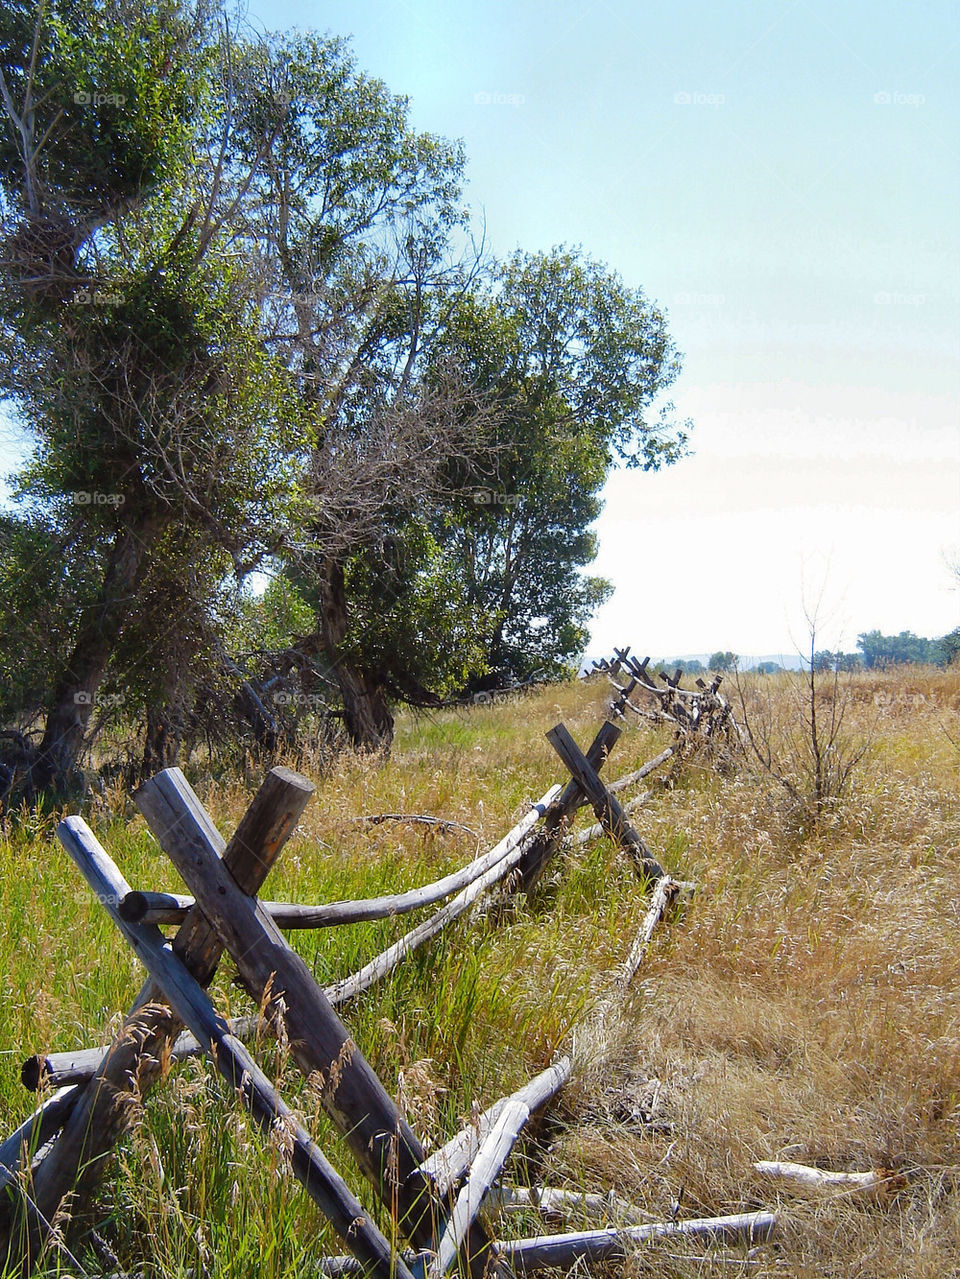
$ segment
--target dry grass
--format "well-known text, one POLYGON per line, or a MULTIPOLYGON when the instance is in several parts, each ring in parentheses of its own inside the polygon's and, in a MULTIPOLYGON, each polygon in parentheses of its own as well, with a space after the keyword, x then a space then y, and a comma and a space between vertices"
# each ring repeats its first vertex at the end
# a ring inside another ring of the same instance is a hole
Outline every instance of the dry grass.
MULTIPOLYGON (((631 1275, 932 1277, 960 1273, 960 949, 956 944, 960 890, 959 732, 960 672, 921 671, 852 677, 845 730, 873 743, 841 802, 802 830, 776 782, 745 769, 725 778, 695 763, 634 818, 644 837, 673 874, 698 882, 698 894, 656 935, 625 1007, 610 1002, 611 977, 643 915, 644 903, 630 868, 606 840, 561 858, 534 900, 466 920, 345 1012, 352 1031, 430 1144, 451 1134, 476 1098, 484 1105, 572 1046, 577 1068, 557 1116, 529 1146, 519 1174, 592 1191, 613 1190, 652 1216, 718 1214, 781 1203, 779 1240, 749 1254, 662 1243, 617 1270, 631 1275), (789 1191, 761 1181, 751 1164, 775 1157, 841 1170, 887 1169, 894 1175, 878 1195, 789 1191)), ((608 691, 595 684, 552 688, 513 702, 402 720, 390 762, 344 756, 316 778, 319 791, 270 882, 270 896, 320 900, 413 885, 455 867, 473 854, 477 843, 466 833, 392 824, 363 828, 354 817, 380 811, 433 813, 465 824, 489 847, 560 774, 543 732, 561 718, 584 746, 597 728, 608 691)), ((96 1214, 126 1263, 171 1276, 199 1263, 210 1274, 300 1275, 335 1244, 280 1167, 194 1064, 178 1071, 148 1106, 146 1122, 125 1147, 96 1214)), ((5 1130, 26 1111, 15 1068, 28 1051, 95 1042, 140 983, 134 963, 77 884, 43 824, 0 845, 8 991, 0 1017, 0 1119, 5 1130)), ((175 876, 119 794, 88 816, 133 883, 176 888, 175 876)), ((296 943, 322 980, 344 975, 401 932, 396 922, 297 936, 296 943)), ((218 781, 196 771, 194 781, 225 834, 237 823, 255 779, 218 781)), ((630 725, 609 762, 610 777, 629 771, 665 745, 664 732, 630 725)), ((339 1165, 348 1158, 288 1069, 283 1083, 339 1165)), ((788 675, 764 683, 782 708, 791 705, 795 686, 788 675)), ((243 997, 224 975, 215 998, 239 1011, 243 997)), ((504 1227, 511 1238, 536 1227, 526 1213, 504 1227)))

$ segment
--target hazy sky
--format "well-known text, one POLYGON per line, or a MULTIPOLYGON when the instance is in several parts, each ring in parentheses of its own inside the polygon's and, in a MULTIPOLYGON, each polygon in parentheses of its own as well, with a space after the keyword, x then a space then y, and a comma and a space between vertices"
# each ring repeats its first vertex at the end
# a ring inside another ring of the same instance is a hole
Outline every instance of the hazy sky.
POLYGON ((259 28, 309 27, 351 36, 360 66, 410 98, 414 125, 466 143, 470 198, 494 254, 578 244, 665 307, 685 368, 671 395, 681 416, 693 418, 692 457, 657 475, 621 471, 608 482, 596 570, 612 579, 617 591, 593 624, 592 653, 625 643, 660 657, 723 648, 751 654, 790 651, 803 637, 800 601, 824 594, 825 643, 854 646, 858 629, 942 634, 960 623, 960 591, 947 563, 960 554, 960 282, 958 278, 959 6, 955 3, 697 2, 656 4, 581 0, 361 0, 312 4, 302 0, 254 0, 249 18, 259 28))

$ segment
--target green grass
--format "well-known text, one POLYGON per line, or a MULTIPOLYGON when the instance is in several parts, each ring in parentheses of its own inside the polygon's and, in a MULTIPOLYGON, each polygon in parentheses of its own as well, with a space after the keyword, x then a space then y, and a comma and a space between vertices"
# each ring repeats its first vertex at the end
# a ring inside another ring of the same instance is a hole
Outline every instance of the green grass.
MULTIPOLYGON (((613 1189, 652 1215, 667 1215, 682 1186, 684 1215, 733 1211, 778 1198, 750 1172, 753 1160, 781 1155, 856 1170, 883 1165, 907 1170, 905 1188, 884 1201, 784 1196, 784 1232, 743 1274, 941 1276, 960 1267, 957 1122, 960 1116, 956 910, 960 881, 959 754, 938 726, 958 722, 960 676, 931 673, 858 678, 851 686, 850 729, 874 734, 874 749, 844 800, 815 830, 799 830, 776 785, 744 768, 725 779, 697 760, 633 819, 673 875, 698 881, 698 895, 655 939, 629 1000, 600 1026, 597 1015, 646 909, 630 864, 605 839, 559 857, 535 896, 464 917, 341 1012, 350 1030, 429 1147, 456 1132, 475 1103, 485 1106, 573 1047, 577 1066, 546 1143, 530 1143, 518 1175, 593 1191, 613 1189), (661 1097, 656 1126, 629 1119, 653 1092, 661 1097)), ((543 733, 561 719, 584 747, 599 726, 608 690, 593 684, 545 689, 510 702, 401 718, 390 761, 345 756, 316 775, 317 792, 265 889, 268 897, 318 902, 395 891, 439 877, 494 844, 563 772, 543 733), (384 811, 429 813, 463 823, 477 834, 392 823, 364 827, 357 815, 384 811)), ((95 1203, 70 1237, 93 1274, 87 1231, 96 1224, 127 1268, 150 1275, 303 1275, 339 1244, 284 1167, 283 1151, 265 1144, 207 1066, 198 1060, 176 1068, 148 1098, 143 1120, 122 1144, 95 1203)), ((0 957, 6 985, 0 1008, 0 1134, 9 1131, 32 1107, 19 1082, 20 1063, 29 1053, 92 1045, 107 1040, 143 980, 138 964, 53 837, 54 818, 25 818, 0 839, 0 957)), ((88 805, 86 818, 133 886, 183 891, 175 874, 123 794, 88 805)), ((322 983, 346 976, 417 921, 410 917, 290 936, 322 983)), ((259 1060, 387 1230, 314 1093, 271 1044, 261 1044, 259 1060)), ((195 759, 186 771, 226 837, 238 821, 255 787, 209 772, 195 759)), ((673 1244, 627 1264, 627 1273, 685 1276, 741 1272, 673 1244)), ((669 732, 629 725, 608 764, 611 779, 634 768, 668 744, 669 732)), ((218 1008, 237 1015, 249 1006, 225 962, 211 991, 218 1008)), ((526 1213, 502 1227, 512 1237, 542 1225, 526 1213)), ((793 687, 784 677, 769 685, 788 708, 793 687)))

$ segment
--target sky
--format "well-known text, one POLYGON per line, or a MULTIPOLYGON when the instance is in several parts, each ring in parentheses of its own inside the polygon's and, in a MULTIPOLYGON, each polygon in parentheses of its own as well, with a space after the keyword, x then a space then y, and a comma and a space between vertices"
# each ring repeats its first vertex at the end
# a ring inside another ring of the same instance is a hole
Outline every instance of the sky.
POLYGON ((625 644, 659 657, 730 649, 745 655, 791 653, 808 644, 804 613, 819 609, 819 646, 854 648, 859 630, 940 635, 960 624, 960 582, 949 566, 960 557, 960 273, 958 269, 960 101, 960 6, 951 3, 695 0, 681 5, 620 0, 329 0, 252 0, 248 20, 260 30, 300 27, 349 36, 360 67, 409 97, 414 127, 464 141, 470 203, 494 256, 577 244, 665 309, 685 367, 670 393, 679 417, 692 419, 691 456, 658 473, 619 471, 607 481, 595 571, 614 582, 615 594, 593 619, 590 654, 625 644))

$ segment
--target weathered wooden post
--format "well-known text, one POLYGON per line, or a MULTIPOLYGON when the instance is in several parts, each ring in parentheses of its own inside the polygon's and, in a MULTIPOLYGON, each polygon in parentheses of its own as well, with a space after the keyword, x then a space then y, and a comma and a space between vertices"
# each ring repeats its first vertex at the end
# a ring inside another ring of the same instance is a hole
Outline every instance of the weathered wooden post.
POLYGON ((588 798, 598 819, 607 833, 632 859, 639 874, 659 878, 665 873, 638 833, 630 824, 620 804, 604 785, 589 758, 582 753, 564 726, 560 724, 545 734, 569 770, 578 786, 588 798))
MULTIPOLYGON (((543 829, 538 837, 532 842, 521 863, 521 887, 528 892, 533 889, 562 842, 568 821, 584 798, 584 793, 576 780, 571 780, 545 814, 543 829)), ((588 750, 587 758, 594 769, 600 769, 621 734, 621 728, 609 721, 605 721, 601 726, 588 750)))
MULTIPOLYGON (((292 950, 267 913, 234 879, 208 835, 208 818, 179 769, 167 769, 145 784, 136 799, 158 841, 173 861, 233 960, 251 997, 264 1008, 265 1015, 282 1027, 293 1057, 305 1075, 321 1082, 323 1105, 339 1129, 362 1170, 415 1248, 435 1248, 444 1212, 419 1168, 424 1156, 419 1141, 333 1009, 302 958, 292 950)), ((491 1240, 476 1222, 463 1243, 472 1274, 481 1279, 491 1261, 499 1274, 510 1274, 491 1254, 491 1240)))
POLYGON ((292 1170, 357 1258, 379 1279, 413 1279, 403 1262, 394 1256, 392 1249, 352 1192, 281 1099, 278 1093, 239 1040, 235 1039, 200 985, 174 950, 168 949, 157 925, 130 924, 120 917, 117 905, 129 886, 81 817, 67 818, 57 830, 60 840, 152 976, 170 1007, 162 1010, 171 1019, 174 1014, 191 1029, 237 1096, 265 1133, 278 1132, 289 1145, 292 1170))
MULTIPOLYGON (((29 1269, 49 1230, 49 1225, 66 1194, 91 1192, 106 1154, 112 1149, 131 1113, 130 1095, 146 1093, 159 1074, 161 1060, 182 1029, 182 1023, 161 1005, 164 992, 149 978, 137 997, 133 1010, 94 1075, 74 1091, 71 1111, 56 1142, 37 1169, 33 1178, 28 1232, 17 1226, 18 1241, 9 1240, 10 1213, 0 1220, 0 1256, 7 1250, 29 1269)), ((257 890, 294 828, 314 788, 307 779, 282 767, 270 771, 227 847, 207 814, 203 814, 205 836, 220 853, 249 892, 257 890)), ((172 942, 174 950, 202 987, 210 983, 222 953, 222 945, 214 930, 198 910, 192 911, 172 942)))

